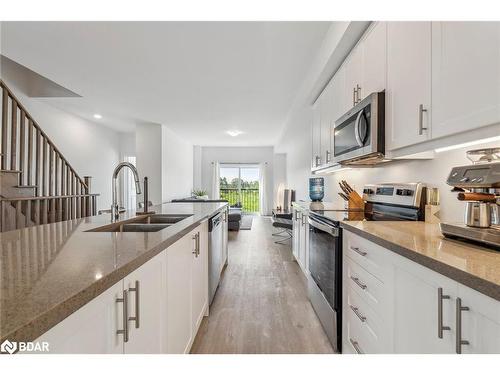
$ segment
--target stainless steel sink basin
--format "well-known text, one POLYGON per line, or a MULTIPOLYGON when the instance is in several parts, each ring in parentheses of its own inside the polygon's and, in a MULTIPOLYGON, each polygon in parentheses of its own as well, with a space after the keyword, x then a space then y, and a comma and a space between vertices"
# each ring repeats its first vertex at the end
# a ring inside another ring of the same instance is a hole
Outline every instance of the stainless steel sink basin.
POLYGON ((153 214, 145 216, 134 218, 124 222, 111 224, 89 230, 89 232, 156 232, 166 228, 182 220, 193 215, 190 214, 153 214))
POLYGON ((120 225, 116 230, 113 231, 120 232, 156 232, 161 230, 170 226, 172 224, 161 224, 155 223, 151 224, 137 223, 126 223, 128 224, 124 224, 120 225))

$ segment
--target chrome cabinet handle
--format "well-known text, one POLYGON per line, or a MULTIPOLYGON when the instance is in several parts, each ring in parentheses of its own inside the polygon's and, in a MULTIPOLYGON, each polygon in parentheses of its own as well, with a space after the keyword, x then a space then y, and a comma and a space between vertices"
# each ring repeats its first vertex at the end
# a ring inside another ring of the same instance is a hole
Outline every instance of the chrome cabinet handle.
POLYGON ((320 156, 316 156, 316 167, 321 165, 321 158, 320 156))
POLYGON ((302 225, 305 225, 306 223, 305 218, 306 220, 306 216, 303 214, 301 214, 301 221, 302 225))
POLYGON ((353 305, 349 305, 351 309, 360 320, 362 322, 364 322, 368 319, 360 313, 358 307, 354 307, 353 305))
POLYGON ((353 88, 353 107, 356 103, 356 98, 357 92, 356 88, 353 88))
POLYGON ((357 354, 364 354, 360 347, 359 346, 358 342, 350 338, 349 339, 350 343, 351 343, 355 350, 357 354))
POLYGON ((462 303, 461 298, 457 297, 456 302, 456 353, 461 355, 462 351, 462 345, 468 345, 470 344, 468 340, 463 340, 462 337, 462 312, 465 311, 470 311, 469 307, 465 306, 462 306, 462 303))
POLYGON ((444 326, 443 323, 443 300, 446 299, 450 299, 450 295, 444 295, 443 292, 443 288, 438 288, 438 338, 442 339, 443 337, 443 331, 446 330, 450 330, 450 326, 444 326))
POLYGON ((129 287, 128 291, 130 292, 134 292, 135 294, 135 316, 133 317, 129 317, 128 320, 131 321, 135 321, 135 328, 140 328, 140 301, 139 282, 137 279, 135 282, 135 287, 129 287))
POLYGON ((426 131, 428 130, 426 126, 425 128, 423 125, 423 113, 428 111, 426 110, 428 109, 424 109, 423 104, 420 104, 419 107, 419 129, 418 134, 421 135, 422 135, 424 130, 426 131))
POLYGON ((350 246, 350 249, 362 256, 366 256, 367 254, 368 253, 361 250, 357 247, 350 246))
POLYGON ((350 277, 360 288, 364 290, 367 289, 367 286, 360 281, 359 278, 351 276, 350 277))
POLYGON ((117 334, 122 334, 123 336, 123 340, 125 343, 128 342, 129 338, 128 323, 128 291, 124 289, 123 293, 123 297, 121 298, 117 298, 116 301, 118 303, 122 303, 123 305, 122 309, 123 313, 122 324, 123 324, 123 328, 116 331, 117 334))
POLYGON ((331 160, 331 152, 327 150, 326 153, 326 163, 329 163, 331 160))
POLYGON ((196 237, 196 242, 197 254, 199 257, 200 253, 200 234, 201 233, 197 232, 196 237))
POLYGON ((192 238, 194 241, 194 248, 192 252, 195 256, 196 257, 198 257, 197 240, 197 234, 194 234, 192 237, 192 238))
POLYGON ((356 98, 357 96, 356 104, 360 102, 361 100, 360 96, 361 90, 361 88, 358 83, 356 86, 356 98))

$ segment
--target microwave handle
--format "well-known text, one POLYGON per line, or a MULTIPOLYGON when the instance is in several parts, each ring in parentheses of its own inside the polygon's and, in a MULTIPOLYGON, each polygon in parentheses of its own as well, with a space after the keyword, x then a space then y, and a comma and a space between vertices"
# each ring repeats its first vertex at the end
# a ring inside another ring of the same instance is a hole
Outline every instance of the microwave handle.
POLYGON ((358 114, 358 115, 355 122, 355 127, 354 132, 355 130, 355 135, 356 141, 360 147, 363 147, 363 141, 361 140, 360 129, 359 130, 360 125, 360 121, 361 117, 363 114, 363 110, 361 110, 358 114))

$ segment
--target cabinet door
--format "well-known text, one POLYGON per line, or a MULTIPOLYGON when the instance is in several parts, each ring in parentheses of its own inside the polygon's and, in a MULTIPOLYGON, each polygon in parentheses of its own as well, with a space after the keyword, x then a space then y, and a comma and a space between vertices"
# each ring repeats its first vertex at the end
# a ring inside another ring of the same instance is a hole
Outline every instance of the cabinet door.
POLYGON ((432 22, 432 31, 432 137, 436 138, 500 122, 500 22, 432 22))
MULTIPOLYGON (((358 94, 353 91, 356 90, 362 85, 363 79, 363 50, 359 43, 352 51, 346 60, 345 65, 345 87, 344 96, 349 109, 353 107, 360 98, 358 94)), ((363 89, 361 87, 361 92, 363 89)))
POLYGON ((312 108, 312 126, 311 130, 312 142, 312 168, 318 167, 321 163, 320 157, 321 155, 321 148, 320 144, 321 140, 321 114, 320 110, 321 106, 320 102, 320 97, 314 104, 312 108))
POLYGON ((123 296, 123 282, 120 281, 75 312, 34 341, 40 342, 48 342, 50 353, 59 354, 114 354, 123 353, 123 334, 117 334, 117 330, 123 329, 123 303, 115 301, 123 296))
POLYGON ((429 139, 431 123, 431 22, 387 22, 387 79, 386 102, 386 140, 387 148, 391 150, 419 143, 429 139))
POLYGON ((192 337, 191 296, 192 291, 191 270, 193 262, 193 255, 194 243, 191 232, 167 248, 167 352, 170 354, 178 354, 187 353, 190 348, 192 337))
POLYGON ((166 252, 165 250, 148 261, 140 267, 128 275, 124 280, 124 288, 128 290, 129 340, 124 345, 124 352, 127 354, 158 354, 167 352, 167 314, 166 307, 167 297, 166 252))
POLYGON ((332 81, 326 86, 326 87, 321 95, 320 100, 321 109, 320 128, 321 135, 320 138, 321 143, 320 146, 320 153, 322 164, 328 164, 331 160, 331 155, 330 132, 332 117, 332 81))
POLYGON ((377 22, 368 32, 361 44, 363 51, 362 76, 363 80, 360 91, 360 98, 362 99, 374 92, 380 92, 386 89, 387 55, 386 57, 387 33, 387 26, 386 22, 377 22))
POLYGON ((294 258, 298 261, 299 257, 300 237, 300 213, 297 209, 293 209, 293 235, 292 250, 294 258))
MULTIPOLYGON (((228 210, 227 208, 224 212, 223 229, 223 263, 224 265, 228 263, 228 210)), ((208 242, 207 244, 208 247, 208 242)), ((208 237, 207 240, 208 241, 208 237)))
POLYGON ((500 353, 500 302, 490 298, 465 286, 459 284, 458 289, 458 295, 461 299, 462 306, 469 309, 461 312, 461 326, 462 330, 461 337, 462 340, 468 341, 468 345, 461 345, 461 349, 462 353, 486 354, 489 353, 500 353))
POLYGON ((396 353, 454 353, 455 331, 454 324, 455 318, 455 298, 457 290, 457 283, 406 259, 401 258, 396 264, 394 272, 394 349, 396 353), (442 322, 444 326, 450 327, 450 330, 443 330, 443 338, 438 338, 439 307, 438 296, 439 288, 442 288, 443 294, 451 297, 442 300, 443 315, 442 322))
POLYGON ((198 243, 198 255, 193 255, 192 259, 193 263, 192 268, 192 299, 191 303, 192 307, 192 325, 193 339, 208 308, 208 222, 203 222, 193 234, 199 236, 198 243))

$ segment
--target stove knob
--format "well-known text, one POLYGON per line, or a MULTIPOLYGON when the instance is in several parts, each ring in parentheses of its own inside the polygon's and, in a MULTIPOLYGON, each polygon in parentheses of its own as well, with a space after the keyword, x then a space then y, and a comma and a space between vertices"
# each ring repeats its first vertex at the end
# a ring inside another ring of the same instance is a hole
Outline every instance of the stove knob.
POLYGON ((469 178, 467 177, 463 177, 465 178, 460 179, 460 182, 468 182, 469 180, 469 178))
POLYGON ((478 178, 477 178, 476 182, 480 182, 479 183, 484 181, 484 178, 482 177, 478 178))

